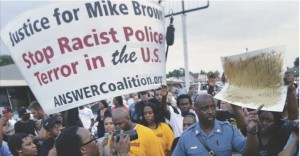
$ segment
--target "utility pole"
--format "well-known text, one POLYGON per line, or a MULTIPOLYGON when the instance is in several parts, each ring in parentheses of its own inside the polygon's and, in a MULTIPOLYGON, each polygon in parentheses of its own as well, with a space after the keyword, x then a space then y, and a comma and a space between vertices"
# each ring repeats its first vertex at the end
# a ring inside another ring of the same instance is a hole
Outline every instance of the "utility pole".
POLYGON ((183 9, 182 18, 182 24, 183 40, 183 44, 184 60, 185 76, 185 84, 187 92, 190 86, 190 77, 189 72, 188 55, 187 40, 186 23, 186 15, 184 11, 185 10, 184 7, 184 0, 182 0, 182 11, 183 9))
POLYGON ((183 50, 184 54, 185 76, 185 85, 187 90, 189 89, 190 85, 190 78, 189 71, 188 56, 187 40, 186 23, 186 13, 199 10, 204 9, 209 7, 209 0, 207 0, 207 5, 206 5, 202 7, 195 8, 193 9, 185 10, 184 4, 184 0, 182 0, 182 11, 166 15, 165 17, 173 16, 177 15, 182 14, 182 22, 183 40, 183 50))

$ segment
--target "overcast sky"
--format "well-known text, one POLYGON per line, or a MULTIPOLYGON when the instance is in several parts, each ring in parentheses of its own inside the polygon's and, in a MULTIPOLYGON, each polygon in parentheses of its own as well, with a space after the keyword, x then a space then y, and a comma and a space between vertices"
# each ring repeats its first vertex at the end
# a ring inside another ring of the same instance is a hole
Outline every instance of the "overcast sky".
MULTIPOLYGON (((220 57, 243 53, 247 47, 249 51, 280 45, 286 45, 287 49, 286 57, 287 65, 291 68, 296 57, 299 57, 299 1, 243 1, 210 1, 210 6, 206 9, 186 14, 189 67, 190 71, 198 73, 201 69, 206 71, 213 70, 217 70, 222 71, 220 57)), ((175 44, 169 48, 169 52, 167 64, 167 71, 184 67, 183 54, 182 25, 182 19, 181 15, 176 15, 174 21, 174 26, 176 30, 175 37, 175 44)), ((29 2, 3 1, 1 0, 0 19, 1 28, 5 26, 9 21, 26 10, 28 10, 40 7, 48 3, 39 1, 29 2)), ((172 2, 170 3, 163 3, 169 6, 175 6, 177 7, 172 9, 175 11, 181 8, 172 2)), ((8 54, 6 49, 1 42, 1 54, 8 54)), ((187 3, 187 7, 192 7, 193 3, 187 3)), ((170 19, 165 19, 166 27, 170 19)), ((168 7, 165 12, 171 12, 168 7)), ((199 3, 204 5, 205 3, 199 3)))

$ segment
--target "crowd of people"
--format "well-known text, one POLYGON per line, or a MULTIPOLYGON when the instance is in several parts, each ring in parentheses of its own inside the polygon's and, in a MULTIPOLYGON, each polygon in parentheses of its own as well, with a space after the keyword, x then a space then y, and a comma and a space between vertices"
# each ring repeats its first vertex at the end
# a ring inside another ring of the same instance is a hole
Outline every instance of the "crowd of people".
POLYGON ((154 90, 114 97, 112 106, 104 99, 93 104, 99 105, 96 118, 91 110, 87 105, 54 114, 47 114, 37 101, 32 102, 28 108, 23 107, 18 110, 19 120, 15 122, 12 117, 13 110, 7 108, 8 112, 0 117, 0 126, 2 130, 0 136, 0 153, 4 156, 108 156, 118 155, 155 156, 179 156, 192 155, 229 156, 233 155, 266 156, 293 156, 299 154, 299 145, 298 136, 299 132, 298 115, 298 96, 292 73, 286 71, 284 81, 288 87, 286 103, 283 112, 262 111, 263 104, 254 110, 241 107, 217 100, 213 97, 216 91, 215 78, 210 77, 207 94, 199 94, 191 87, 189 93, 177 96, 174 92, 164 85, 154 90), (94 134, 93 127, 97 127, 94 134))

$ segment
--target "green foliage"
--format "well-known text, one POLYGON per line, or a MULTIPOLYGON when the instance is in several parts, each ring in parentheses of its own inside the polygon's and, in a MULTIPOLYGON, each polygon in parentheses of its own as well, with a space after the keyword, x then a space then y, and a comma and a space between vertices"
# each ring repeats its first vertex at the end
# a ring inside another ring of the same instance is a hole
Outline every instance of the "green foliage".
POLYGON ((210 77, 208 78, 213 77, 220 77, 220 72, 216 70, 215 72, 211 71, 210 70, 207 74, 207 77, 210 77))
POLYGON ((203 69, 202 71, 201 69, 200 74, 206 74, 206 73, 203 69))
POLYGON ((177 77, 177 78, 181 77, 185 75, 185 72, 183 68, 179 68, 181 69, 174 69, 171 73, 170 71, 167 75, 167 78, 172 77, 177 77))
POLYGON ((294 62, 294 66, 297 67, 299 67, 299 57, 297 57, 294 62))
POLYGON ((214 73, 216 77, 220 77, 220 72, 216 70, 214 73))
POLYGON ((213 71, 209 71, 207 74, 207 76, 208 78, 213 77, 214 77, 214 72, 213 71))
POLYGON ((14 64, 14 62, 10 55, 0 55, 0 66, 9 65, 10 64, 14 64))
MULTIPOLYGON (((177 78, 185 76, 185 72, 184 68, 179 68, 181 69, 174 69, 173 71, 169 71, 167 75, 166 74, 167 78, 172 77, 177 77, 177 78)), ((200 74, 207 74, 208 77, 212 75, 214 75, 216 77, 220 77, 220 72, 216 70, 217 71, 212 72, 214 71, 205 72, 207 71, 201 70, 200 69, 200 74)), ((196 74, 198 73, 194 73, 190 72, 190 74, 196 74)))

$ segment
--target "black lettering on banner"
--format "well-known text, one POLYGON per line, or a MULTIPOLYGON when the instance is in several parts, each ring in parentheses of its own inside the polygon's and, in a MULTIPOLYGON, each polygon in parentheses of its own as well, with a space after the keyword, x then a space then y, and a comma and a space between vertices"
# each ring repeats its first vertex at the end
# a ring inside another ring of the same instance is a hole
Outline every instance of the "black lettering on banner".
POLYGON ((156 84, 161 84, 162 82, 162 76, 147 77, 139 78, 137 74, 135 77, 123 77, 121 81, 115 82, 109 82, 111 83, 103 82, 99 84, 101 85, 93 85, 87 86, 82 88, 67 92, 63 94, 58 95, 53 97, 54 106, 57 107, 72 103, 76 101, 84 100, 85 99, 90 98, 111 92, 121 91, 121 90, 140 87, 142 86, 156 84))
POLYGON ((73 9, 72 11, 66 10, 61 13, 59 12, 59 8, 55 8, 54 10, 54 14, 53 15, 55 18, 58 25, 61 25, 62 24, 61 20, 61 18, 63 22, 68 23, 72 22, 74 18, 76 21, 79 20, 78 16, 79 8, 73 9))
POLYGON ((97 85, 91 85, 90 88, 91 88, 92 94, 93 96, 100 95, 100 93, 99 93, 97 85), (98 94, 95 94, 96 93, 98 94))
POLYGON ((132 1, 133 11, 134 9, 134 14, 137 15, 147 16, 151 18, 160 19, 158 20, 163 20, 163 16, 161 15, 163 15, 162 11, 154 7, 143 5, 142 5, 137 1, 132 1))
POLYGON ((20 42, 26 38, 28 38, 36 33, 37 33, 50 28, 49 20, 47 17, 43 17, 40 19, 34 20, 32 23, 30 19, 27 19, 27 22, 24 22, 22 26, 18 29, 13 32, 9 32, 10 39, 13 47, 20 42))
POLYGON ((137 56, 136 58, 135 53, 134 51, 129 54, 125 54, 126 48, 128 46, 124 45, 120 53, 117 49, 112 55, 112 58, 113 56, 112 61, 113 65, 118 65, 116 64, 121 63, 125 62, 123 63, 132 62, 132 63, 135 62, 137 60, 137 56))
POLYGON ((121 14, 126 15, 128 14, 128 9, 126 5, 122 3, 120 4, 114 4, 110 1, 96 1, 98 2, 90 3, 85 3, 86 8, 89 18, 92 18, 100 16, 117 16, 121 14))

